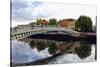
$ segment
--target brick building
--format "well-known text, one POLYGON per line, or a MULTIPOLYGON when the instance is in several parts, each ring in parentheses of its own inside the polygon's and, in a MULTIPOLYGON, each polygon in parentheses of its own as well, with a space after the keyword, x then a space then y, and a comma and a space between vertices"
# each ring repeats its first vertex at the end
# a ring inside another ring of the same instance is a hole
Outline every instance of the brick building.
POLYGON ((43 20, 42 19, 40 23, 43 25, 48 25, 48 21, 44 19, 43 20))
POLYGON ((60 20, 58 24, 60 27, 66 27, 64 28, 74 29, 75 27, 75 19, 62 19, 64 20, 60 20))

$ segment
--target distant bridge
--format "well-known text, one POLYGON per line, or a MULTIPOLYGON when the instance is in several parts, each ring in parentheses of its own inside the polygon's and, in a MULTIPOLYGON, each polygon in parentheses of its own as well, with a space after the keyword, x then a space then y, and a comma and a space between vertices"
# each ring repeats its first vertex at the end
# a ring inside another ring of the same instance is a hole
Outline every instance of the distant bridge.
POLYGON ((68 34, 72 36, 78 36, 79 34, 78 32, 75 31, 70 29, 67 29, 67 28, 62 28, 62 27, 43 27, 43 28, 34 28, 34 29, 19 29, 15 31, 11 31, 11 40, 18 40, 18 39, 21 39, 26 37, 31 36, 36 34, 44 33, 44 34, 47 34, 47 32, 53 32, 53 31, 57 31, 58 32, 58 34, 68 34), (59 32, 60 32, 60 33, 59 32), (62 32, 62 33, 61 33, 62 32))

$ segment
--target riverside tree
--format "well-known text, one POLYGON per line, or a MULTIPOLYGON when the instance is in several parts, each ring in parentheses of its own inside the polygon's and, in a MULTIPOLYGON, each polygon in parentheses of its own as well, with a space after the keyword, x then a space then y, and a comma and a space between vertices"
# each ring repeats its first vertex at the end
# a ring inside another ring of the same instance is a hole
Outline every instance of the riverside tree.
POLYGON ((40 25, 41 23, 41 19, 37 19, 36 21, 36 25, 40 25))
POLYGON ((49 20, 49 25, 57 25, 57 20, 54 18, 49 20))
POLYGON ((76 22, 75 23, 75 30, 82 32, 91 32, 92 30, 92 21, 90 17, 86 16, 82 16, 84 15, 80 16, 76 22))

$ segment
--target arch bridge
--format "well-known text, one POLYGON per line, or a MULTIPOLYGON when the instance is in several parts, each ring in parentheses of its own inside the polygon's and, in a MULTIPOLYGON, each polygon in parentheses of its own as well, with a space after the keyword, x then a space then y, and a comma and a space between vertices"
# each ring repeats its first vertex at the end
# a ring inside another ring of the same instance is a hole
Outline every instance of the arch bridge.
POLYGON ((11 29, 11 40, 16 40, 24 38, 30 36, 37 34, 44 33, 45 34, 49 34, 51 32, 58 32, 54 34, 68 34, 72 36, 79 36, 79 32, 77 32, 73 30, 65 28, 57 27, 45 27, 47 28, 43 28, 29 29, 23 29, 25 30, 20 29, 16 31, 12 31, 11 29))

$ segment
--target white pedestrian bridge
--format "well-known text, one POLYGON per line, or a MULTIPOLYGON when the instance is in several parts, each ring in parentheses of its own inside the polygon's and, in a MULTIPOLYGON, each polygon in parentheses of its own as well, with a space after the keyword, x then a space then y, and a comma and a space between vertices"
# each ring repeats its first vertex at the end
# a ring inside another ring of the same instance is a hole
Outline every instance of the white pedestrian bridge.
POLYGON ((79 34, 79 32, 69 29, 60 27, 37 27, 39 28, 29 29, 19 29, 15 31, 11 31, 11 40, 16 40, 24 38, 30 36, 43 33, 46 34, 47 34, 47 32, 57 31, 58 32, 64 32, 62 33, 58 33, 61 34, 68 34, 72 36, 78 36, 79 34))

